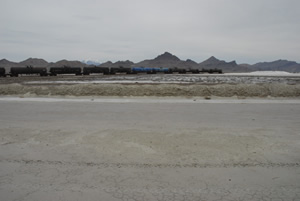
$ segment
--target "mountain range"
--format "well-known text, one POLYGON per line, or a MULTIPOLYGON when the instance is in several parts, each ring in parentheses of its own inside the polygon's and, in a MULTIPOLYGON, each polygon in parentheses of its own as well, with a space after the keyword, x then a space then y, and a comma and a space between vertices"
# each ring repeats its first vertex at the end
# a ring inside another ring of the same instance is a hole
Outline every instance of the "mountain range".
POLYGON ((83 63, 79 61, 75 61, 61 60, 54 63, 55 62, 48 62, 43 59, 33 58, 29 58, 25 60, 18 63, 19 62, 12 62, 5 59, 0 60, 0 67, 4 67, 8 72, 10 67, 24 67, 28 66, 39 67, 45 67, 48 69, 50 69, 52 67, 72 66, 80 67, 82 67, 81 68, 89 65, 83 63))
MULTIPOLYGON (((96 66, 105 67, 161 67, 174 68, 197 69, 207 69, 216 68, 221 69, 225 72, 240 72, 263 71, 283 71, 295 73, 300 71, 300 64, 293 61, 281 60, 270 62, 263 62, 257 63, 253 65, 245 64, 237 64, 236 61, 232 61, 228 62, 218 59, 213 56, 202 62, 198 63, 190 59, 182 60, 177 57, 169 52, 166 52, 153 59, 149 59, 136 63, 128 60, 124 61, 118 61, 114 63, 109 61, 96 66)), ((5 67, 7 70, 11 67, 23 67, 27 66, 40 67, 47 67, 48 69, 51 67, 69 66, 84 67, 93 65, 98 64, 91 61, 85 62, 75 61, 61 60, 57 62, 48 62, 42 59, 32 58, 28 59, 18 63, 9 61, 5 59, 0 60, 0 67, 5 67)))

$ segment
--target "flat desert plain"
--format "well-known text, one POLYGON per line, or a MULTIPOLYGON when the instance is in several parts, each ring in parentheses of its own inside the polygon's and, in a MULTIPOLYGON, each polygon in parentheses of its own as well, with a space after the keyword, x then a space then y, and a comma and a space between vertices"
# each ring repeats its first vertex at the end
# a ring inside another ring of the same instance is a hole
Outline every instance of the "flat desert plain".
POLYGON ((188 200, 300 200, 300 99, 281 99, 227 99, 223 98, 206 100, 202 97, 186 98, 181 97, 163 98, 146 97, 130 98, 105 97, 89 98, 46 98, 1 96, 0 101, 0 199, 8 201, 17 200, 28 201, 41 200, 45 201, 106 200, 124 201, 169 200, 173 201, 188 200))

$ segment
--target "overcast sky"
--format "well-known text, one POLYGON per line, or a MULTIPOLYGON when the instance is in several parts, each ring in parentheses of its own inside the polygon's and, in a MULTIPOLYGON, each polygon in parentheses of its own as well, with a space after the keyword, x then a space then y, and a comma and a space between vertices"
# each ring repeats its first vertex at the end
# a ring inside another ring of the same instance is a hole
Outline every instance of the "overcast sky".
POLYGON ((151 59, 167 51, 177 56, 182 60, 191 59, 197 62, 201 62, 213 55, 220 59, 228 61, 235 60, 239 63, 254 63, 262 61, 273 61, 279 59, 285 59, 300 62, 300 0, 0 0, 0 59, 5 58, 12 61, 21 61, 31 57, 44 59, 50 62, 54 62, 62 59, 75 60, 89 59, 102 62, 108 61, 129 60, 136 62, 146 59, 151 59))

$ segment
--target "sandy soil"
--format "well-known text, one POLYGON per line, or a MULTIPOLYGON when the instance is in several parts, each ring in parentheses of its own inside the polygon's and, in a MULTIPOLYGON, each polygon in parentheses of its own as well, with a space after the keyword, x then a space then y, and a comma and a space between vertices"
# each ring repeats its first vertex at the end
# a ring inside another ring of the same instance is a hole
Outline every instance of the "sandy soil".
POLYGON ((82 99, 78 102, 73 99, 13 98, 1 97, 0 103, 0 200, 162 200, 300 200, 300 137, 299 132, 300 100, 221 100, 216 101, 179 98, 146 99, 142 98, 82 99))

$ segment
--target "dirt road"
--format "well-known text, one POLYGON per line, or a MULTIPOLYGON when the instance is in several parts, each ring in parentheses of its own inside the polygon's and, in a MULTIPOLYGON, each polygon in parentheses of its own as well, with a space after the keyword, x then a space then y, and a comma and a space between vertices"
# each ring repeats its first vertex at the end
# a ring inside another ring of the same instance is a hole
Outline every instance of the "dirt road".
POLYGON ((300 200, 300 104, 300 100, 205 100, 177 98, 168 99, 162 98, 137 98, 127 99, 123 98, 73 99, 14 98, 0 97, 0 192, 1 200, 71 200, 173 200, 300 200))

